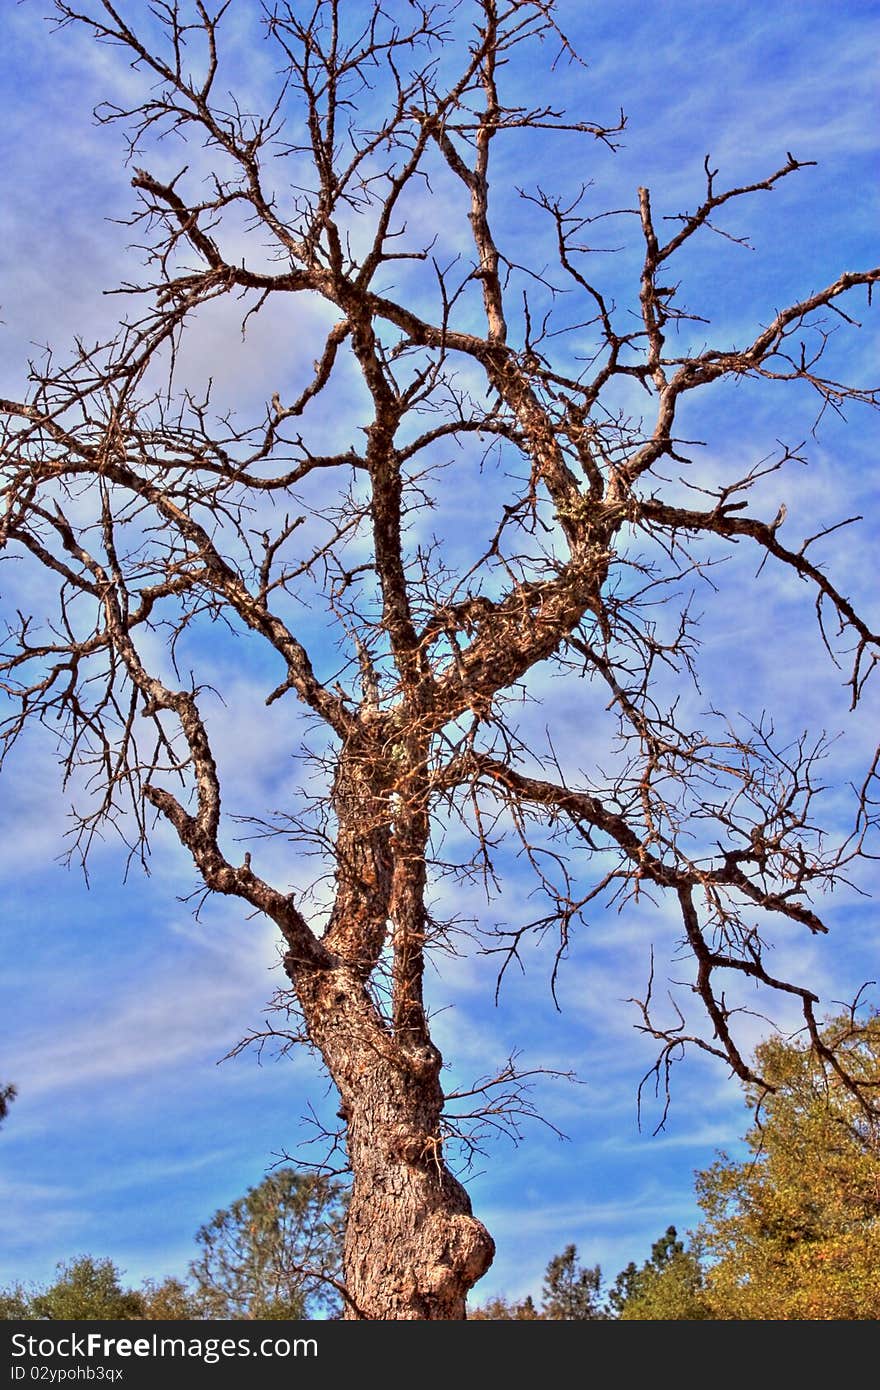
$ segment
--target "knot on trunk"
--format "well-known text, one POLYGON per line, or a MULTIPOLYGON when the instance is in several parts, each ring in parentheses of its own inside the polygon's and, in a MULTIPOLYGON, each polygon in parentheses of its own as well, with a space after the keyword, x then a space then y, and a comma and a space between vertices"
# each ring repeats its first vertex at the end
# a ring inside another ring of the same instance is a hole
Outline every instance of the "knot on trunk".
POLYGON ((494 1241, 483 1224, 472 1216, 435 1210, 428 1218, 422 1231, 422 1246, 426 1256, 424 1280, 425 1291, 440 1299, 464 1288, 470 1288, 485 1274, 492 1262, 495 1252, 494 1241))
POLYGON ((415 1132, 408 1127, 401 1125, 389 1144, 389 1148, 392 1154, 410 1166, 421 1167, 433 1164, 439 1168, 442 1155, 442 1140, 436 1135, 425 1132, 415 1132))

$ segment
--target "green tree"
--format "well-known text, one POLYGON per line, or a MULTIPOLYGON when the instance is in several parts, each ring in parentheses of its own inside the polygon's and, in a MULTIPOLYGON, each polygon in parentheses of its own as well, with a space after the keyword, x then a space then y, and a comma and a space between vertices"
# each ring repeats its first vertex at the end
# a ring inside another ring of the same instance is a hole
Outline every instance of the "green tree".
POLYGON ((332 1316, 341 1310, 337 1287, 340 1281, 345 1208, 345 1187, 322 1176, 304 1175, 285 1167, 271 1174, 200 1228, 195 1238, 202 1251, 191 1267, 198 1299, 208 1317, 234 1319, 285 1319, 310 1317, 317 1308, 332 1316))
POLYGON ((601 1305, 600 1294, 602 1278, 600 1266, 587 1267, 579 1264, 576 1245, 570 1243, 561 1254, 552 1258, 547 1266, 542 1293, 541 1317, 550 1320, 579 1320, 598 1319, 605 1316, 601 1305))
POLYGON ((496 1297, 468 1312, 468 1320, 540 1320, 543 1316, 537 1309, 531 1295, 519 1302, 509 1301, 502 1296, 496 1297))
POLYGON ((0 1124, 7 1117, 9 1106, 16 1096, 16 1088, 10 1084, 0 1085, 0 1124))
POLYGON ((203 1304, 197 1292, 180 1279, 170 1277, 160 1282, 150 1279, 145 1280, 141 1288, 141 1295, 143 1302, 143 1317, 148 1320, 178 1321, 183 1320, 194 1320, 205 1316, 203 1304))
POLYGON ((758 1047, 758 1065, 775 1090, 768 1094, 751 1087, 746 1098, 755 1118, 745 1138, 751 1155, 741 1161, 722 1155, 712 1167, 697 1175, 698 1198, 705 1217, 698 1233, 707 1257, 707 1293, 713 1317, 737 1319, 880 1319, 880 1126, 840 1077, 838 1065, 864 1082, 868 1093, 880 1085, 880 1016, 873 1016, 860 1028, 849 1015, 828 1021, 821 1034, 822 1059, 809 1046, 773 1039, 758 1047))
POLYGON ((31 1295, 22 1284, 18 1283, 0 1290, 0 1320, 9 1320, 27 1318, 30 1314, 31 1295))
POLYGON ((531 1295, 516 1303, 500 1295, 468 1311, 469 1320, 587 1320, 604 1318, 606 1313, 601 1303, 602 1276, 600 1266, 588 1267, 579 1264, 576 1245, 568 1244, 562 1253, 551 1258, 545 1272, 540 1309, 536 1305, 531 1295))
POLYGON ((26 1316, 56 1320, 123 1320, 141 1318, 144 1314, 144 1299, 138 1291, 123 1288, 121 1282, 122 1273, 109 1258, 98 1259, 85 1255, 57 1265, 59 1277, 48 1289, 31 1296, 26 1316))
POLYGON ((338 1313, 346 1189, 342 1184, 285 1168, 275 1173, 212 1218, 195 1236, 201 1253, 191 1267, 194 1285, 178 1278, 146 1279, 139 1290, 123 1288, 121 1272, 110 1259, 82 1256, 57 1266, 59 1278, 47 1288, 25 1288, 20 1282, 0 1290, 0 1318, 192 1320, 206 1317, 228 1319, 283 1319, 309 1317, 318 1309, 331 1316, 338 1313))
POLYGON ((171 1277, 161 1282, 151 1279, 145 1280, 140 1290, 125 1289, 121 1282, 121 1272, 111 1260, 82 1256, 58 1266, 59 1276, 55 1283, 44 1289, 32 1288, 16 1283, 0 1291, 0 1320, 27 1318, 141 1320, 190 1320, 205 1316, 198 1295, 181 1280, 171 1277))
POLYGON ((695 1320, 711 1317, 703 1290, 703 1273, 696 1247, 686 1247, 678 1237, 676 1227, 671 1225, 652 1247, 650 1258, 639 1268, 633 1261, 619 1274, 608 1296, 609 1315, 622 1320, 695 1320))

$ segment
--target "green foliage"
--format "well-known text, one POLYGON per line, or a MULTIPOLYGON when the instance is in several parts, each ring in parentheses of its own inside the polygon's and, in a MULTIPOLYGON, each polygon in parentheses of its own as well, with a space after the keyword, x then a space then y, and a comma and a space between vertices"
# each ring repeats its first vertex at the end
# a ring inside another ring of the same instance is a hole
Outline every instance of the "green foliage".
MULTIPOLYGON (((576 1245, 570 1244, 547 1264, 540 1307, 529 1297, 517 1302, 497 1297, 468 1313, 474 1320, 880 1319, 880 1126, 842 1082, 829 1057, 841 1057, 849 1074, 880 1088, 880 1016, 857 1028, 849 1017, 828 1021, 821 1038, 829 1054, 823 1066, 809 1048, 774 1039, 758 1047, 758 1068, 775 1089, 770 1093, 746 1092, 754 1120, 745 1138, 751 1155, 739 1162, 722 1154, 712 1168, 697 1174, 697 1193, 704 1220, 687 1246, 672 1225, 658 1238, 641 1267, 632 1262, 618 1274, 603 1305, 601 1268, 580 1265, 576 1245)), ((82 1256, 58 1267, 57 1281, 41 1292, 17 1284, 0 1291, 0 1319, 285 1319, 338 1314, 341 1305, 332 1280, 339 1281, 346 1193, 341 1184, 286 1168, 273 1173, 198 1230, 199 1257, 191 1265, 194 1287, 180 1280, 146 1281, 140 1290, 126 1289, 112 1260, 82 1256)), ((1 1093, 6 1104, 15 1092, 7 1086, 1 1093)))
POLYGON ((18 1283, 6 1289, 0 1289, 0 1320, 24 1319, 30 1316, 31 1295, 22 1284, 18 1283))
POLYGON ((0 1320, 24 1319, 113 1320, 197 1320, 204 1315, 197 1295, 180 1280, 169 1278, 160 1283, 154 1280, 146 1280, 140 1290, 123 1288, 122 1273, 111 1260, 82 1256, 57 1266, 58 1279, 45 1289, 30 1288, 17 1284, 0 1291, 0 1320))
MULTIPOLYGON (((752 1156, 737 1162, 724 1155, 710 1169, 697 1175, 698 1198, 705 1217, 698 1233, 707 1255, 707 1292, 714 1317, 721 1319, 880 1319, 880 1124, 858 1102, 832 1065, 821 1065, 810 1048, 773 1039, 758 1047, 759 1067, 776 1090, 768 1095, 748 1094, 755 1119, 746 1136, 752 1156)), ((880 1086, 880 1015, 859 1026, 848 1015, 828 1022, 821 1033, 824 1045, 854 1075, 872 1086, 880 1086)))
POLYGON ((136 1291, 124 1289, 120 1283, 121 1273, 110 1259, 95 1259, 89 1256, 83 1256, 57 1266, 59 1276, 55 1283, 44 1291, 33 1295, 29 1300, 27 1317, 57 1320, 124 1320, 143 1317, 144 1307, 142 1295, 136 1291))
POLYGON ((576 1245, 570 1244, 548 1263, 543 1286, 542 1317, 551 1320, 589 1320, 605 1317, 600 1304, 601 1270, 599 1266, 585 1267, 578 1263, 576 1245))
POLYGON ((293 1319, 313 1316, 317 1307, 331 1317, 339 1312, 339 1298, 330 1280, 340 1280, 345 1203, 343 1186, 324 1177, 298 1174, 292 1167, 277 1170, 226 1209, 218 1211, 196 1234, 202 1253, 191 1265, 197 1296, 208 1317, 226 1319, 293 1319))
POLYGON ((9 1108, 17 1093, 15 1087, 9 1083, 5 1085, 0 1085, 0 1124, 7 1117, 9 1108))
POLYGON ((538 1311, 531 1296, 518 1303, 508 1301, 500 1296, 489 1300, 467 1314, 469 1320, 538 1320, 543 1316, 538 1311))
POLYGON ((198 1294, 179 1279, 170 1277, 161 1282, 150 1279, 145 1280, 141 1289, 141 1296, 144 1310, 142 1316, 148 1320, 160 1320, 175 1321, 196 1320, 205 1316, 203 1306, 198 1294))
POLYGON ((678 1240, 676 1226, 670 1225, 664 1234, 653 1244, 650 1257, 640 1268, 633 1260, 618 1274, 614 1284, 609 1291, 608 1300, 609 1310, 614 1317, 623 1317, 625 1308, 639 1298, 647 1282, 661 1274, 671 1260, 683 1251, 683 1244, 678 1240))
POLYGON ((529 1299, 519 1304, 495 1298, 468 1316, 504 1320, 532 1317, 547 1319, 613 1318, 623 1320, 880 1320, 880 1121, 844 1082, 842 1073, 862 1084, 862 1095, 875 1095, 880 1108, 880 1014, 860 1022, 848 1015, 826 1021, 821 1034, 822 1058, 810 1047, 773 1038, 757 1047, 756 1068, 774 1090, 747 1090, 746 1098, 755 1118, 745 1137, 751 1156, 738 1162, 722 1154, 712 1167, 695 1175, 703 1220, 687 1246, 670 1225, 640 1267, 633 1261, 616 1276, 603 1309, 600 1304, 601 1271, 579 1266, 573 1244, 548 1264, 540 1312, 529 1299))
POLYGON ((560 1254, 551 1259, 546 1268, 540 1310, 536 1306, 531 1296, 517 1303, 501 1297, 494 1298, 468 1312, 468 1320, 578 1320, 599 1319, 607 1316, 599 1301, 602 1279, 600 1266, 586 1267, 578 1263, 576 1246, 572 1243, 560 1254))
POLYGON ((703 1271, 695 1248, 685 1248, 674 1226, 669 1226, 666 1231, 653 1245, 650 1258, 639 1268, 633 1261, 619 1274, 608 1295, 609 1315, 622 1320, 699 1320, 711 1317, 703 1292, 703 1271))
POLYGON ((339 1312, 339 1298, 331 1280, 340 1280, 345 1188, 325 1178, 299 1174, 289 1168, 275 1172, 200 1229, 195 1238, 202 1251, 191 1267, 194 1285, 175 1278, 145 1281, 140 1290, 123 1288, 121 1271, 109 1260, 83 1256, 58 1266, 58 1279, 47 1288, 26 1290, 20 1283, 0 1291, 0 1319, 37 1318, 80 1320, 97 1319, 136 1319, 180 1321, 203 1318, 234 1319, 283 1319, 311 1317, 318 1308, 330 1317, 339 1312))

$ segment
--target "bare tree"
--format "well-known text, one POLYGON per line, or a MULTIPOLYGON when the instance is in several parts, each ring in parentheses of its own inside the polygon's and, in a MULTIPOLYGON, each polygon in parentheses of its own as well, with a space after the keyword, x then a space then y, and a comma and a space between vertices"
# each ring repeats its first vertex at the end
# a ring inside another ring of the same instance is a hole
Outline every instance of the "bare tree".
MULTIPOLYGON (((730 205, 770 191, 803 167, 794 155, 751 183, 726 188, 708 161, 698 205, 664 221, 645 188, 634 207, 603 215, 639 236, 641 266, 630 303, 615 303, 589 248, 599 233, 583 200, 526 188, 524 209, 545 216, 557 266, 524 266, 524 251, 495 237, 488 171, 499 146, 531 135, 614 145, 623 120, 598 124, 504 95, 513 50, 543 40, 575 62, 550 0, 471 0, 466 4, 265 3, 260 20, 278 72, 275 94, 260 113, 227 91, 229 0, 161 0, 132 10, 110 0, 53 1, 57 19, 120 49, 144 83, 129 110, 105 105, 97 115, 126 129, 138 203, 131 222, 148 264, 144 281, 123 287, 141 305, 110 342, 34 366, 21 400, 2 400, 3 547, 54 577, 56 608, 12 618, 2 652, 6 751, 32 720, 61 731, 64 776, 80 789, 77 852, 110 824, 144 857, 154 825, 168 823, 191 856, 205 894, 227 894, 278 924, 299 1036, 318 1052, 337 1089, 353 1183, 344 1252, 348 1315, 379 1319, 458 1318, 494 1247, 446 1159, 441 1055, 431 1035, 424 994, 426 958, 464 947, 464 924, 439 921, 430 895, 443 874, 493 882, 501 839, 512 836, 534 873, 545 911, 490 938, 503 972, 529 933, 556 931, 559 955, 590 904, 658 897, 676 902, 695 993, 709 1021, 655 1019, 649 986, 640 1024, 659 1039, 658 1075, 690 1043, 754 1081, 736 1026, 745 983, 760 996, 794 998, 825 1065, 843 1067, 817 1028, 811 987, 772 972, 763 946, 774 925, 823 934, 815 899, 861 856, 874 819, 871 768, 842 842, 821 830, 816 773, 822 740, 778 747, 770 721, 744 730, 716 716, 693 728, 672 689, 695 671, 699 647, 683 584, 740 542, 811 588, 830 649, 850 652, 853 704, 877 658, 878 638, 813 554, 818 538, 785 540, 784 513, 762 514, 761 483, 797 453, 787 448, 738 477, 677 476, 691 452, 679 419, 694 393, 728 378, 813 389, 820 412, 877 400, 874 390, 838 381, 826 366, 830 324, 854 325, 850 302, 880 271, 853 270, 768 316, 741 345, 694 343, 675 267, 730 205), (207 633, 218 627, 266 652, 245 660, 274 667, 265 702, 298 703, 312 720, 323 789, 252 823, 246 834, 279 833, 318 857, 329 893, 316 902, 259 873, 260 840, 242 857, 221 806, 221 768, 211 726, 216 699, 200 669, 207 633), (198 310, 222 296, 241 297, 245 323, 271 300, 310 305, 326 329, 310 380, 288 396, 284 363, 266 362, 266 407, 249 422, 175 380, 174 363, 198 310), (525 738, 516 703, 538 667, 604 688, 608 731, 576 751, 585 771, 525 738), (423 513, 481 467, 486 498, 468 547, 430 534, 423 513), (330 422, 358 413, 347 448, 326 448, 330 422), (319 607, 326 635, 306 647, 303 604, 319 607), (424 209, 435 184, 444 194, 426 234, 424 209), (173 138, 186 148, 172 176, 165 171, 173 138)), ((491 1078, 476 1082, 464 1107, 491 1122, 524 1104, 512 1062, 498 1073, 506 1105, 494 1106, 491 1078)))

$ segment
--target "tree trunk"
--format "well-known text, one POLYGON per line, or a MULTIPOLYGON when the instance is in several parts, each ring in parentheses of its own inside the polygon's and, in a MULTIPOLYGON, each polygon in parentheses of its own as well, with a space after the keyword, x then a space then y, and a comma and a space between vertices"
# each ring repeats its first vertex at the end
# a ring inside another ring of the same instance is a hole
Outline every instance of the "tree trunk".
POLYGON ((346 965, 330 970, 305 969, 289 961, 311 1039, 320 1050, 340 1092, 353 1180, 345 1243, 344 1267, 346 1288, 354 1306, 346 1306, 345 1317, 384 1320, 464 1319, 467 1293, 491 1265, 495 1246, 487 1230, 473 1215, 467 1192, 444 1164, 439 1126, 443 1100, 439 1077, 442 1059, 433 1044, 404 1050, 394 1038, 356 972, 346 965))

